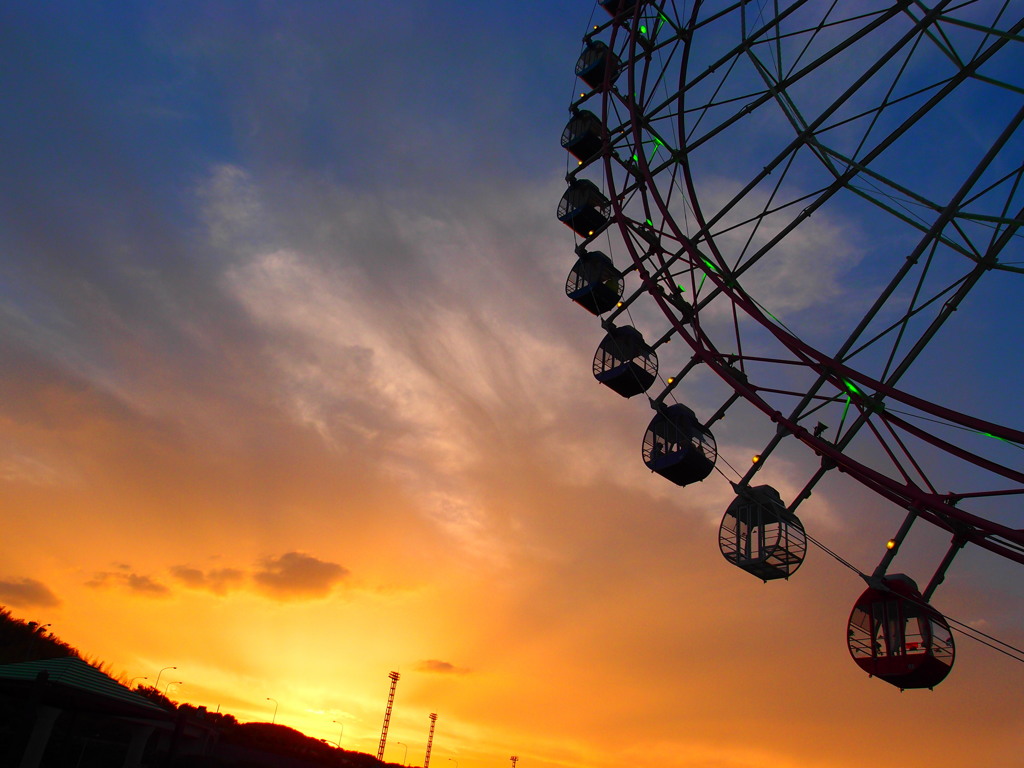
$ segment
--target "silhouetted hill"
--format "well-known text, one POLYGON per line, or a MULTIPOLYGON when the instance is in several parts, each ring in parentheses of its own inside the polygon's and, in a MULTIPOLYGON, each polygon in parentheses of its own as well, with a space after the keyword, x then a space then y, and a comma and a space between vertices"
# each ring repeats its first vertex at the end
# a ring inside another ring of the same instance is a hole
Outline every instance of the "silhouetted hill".
POLYGON ((33 621, 25 621, 14 618, 8 608, 0 606, 0 664, 56 658, 72 656, 82 658, 77 650, 60 640, 47 629, 49 625, 41 625, 33 621))
MULTIPOLYGON (((207 712, 205 708, 174 702, 152 687, 140 686, 134 690, 164 708, 181 723, 195 723, 217 734, 207 755, 193 754, 176 759, 166 751, 161 758, 158 751, 154 765, 184 768, 381 768, 386 765, 369 754, 341 749, 327 742, 309 737, 297 730, 286 726, 267 723, 239 723, 232 714, 207 712)), ((61 640, 48 630, 48 626, 15 618, 7 607, 0 606, 0 665, 56 658, 75 657, 108 674, 102 663, 90 660, 77 649, 61 640)))

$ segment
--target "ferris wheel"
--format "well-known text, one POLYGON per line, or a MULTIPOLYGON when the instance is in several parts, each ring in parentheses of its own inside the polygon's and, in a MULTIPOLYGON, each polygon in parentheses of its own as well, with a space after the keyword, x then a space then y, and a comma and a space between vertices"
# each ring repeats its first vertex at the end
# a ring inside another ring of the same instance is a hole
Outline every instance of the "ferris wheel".
POLYGON ((793 576, 813 539, 795 512, 822 479, 840 473, 854 479, 897 513, 883 554, 851 611, 847 634, 850 653, 861 669, 901 688, 931 688, 947 676, 955 658, 951 625, 929 602, 957 553, 968 543, 1024 565, 1021 505, 1024 488, 1024 410, 1016 402, 1023 340, 1016 302, 1024 295, 1024 25, 1019 5, 993 0, 970 2, 771 0, 730 2, 602 0, 576 65, 577 87, 561 142, 571 159, 556 217, 575 232, 577 259, 566 280, 566 296, 599 318, 604 334, 593 359, 594 378, 623 397, 645 396, 653 411, 640 451, 648 469, 683 487, 721 473, 736 490, 719 529, 719 546, 726 560, 765 581, 793 576), (712 429, 732 408, 753 406, 765 428, 760 450, 741 471, 720 455, 712 429), (913 523, 934 526, 950 535, 946 553, 936 552, 934 573, 924 586, 889 569, 913 523), (801 489, 787 499, 756 475, 794 445, 812 467, 801 489))

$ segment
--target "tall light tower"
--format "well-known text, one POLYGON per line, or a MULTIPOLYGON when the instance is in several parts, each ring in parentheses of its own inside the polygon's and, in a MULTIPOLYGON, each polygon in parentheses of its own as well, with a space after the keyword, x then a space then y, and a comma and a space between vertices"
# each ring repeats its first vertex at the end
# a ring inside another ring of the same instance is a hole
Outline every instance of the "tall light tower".
POLYGON ((432 745, 432 741, 436 724, 437 714, 432 712, 429 716, 431 722, 429 732, 424 761, 423 768, 429 768, 429 763, 432 745))
POLYGON ((513 755, 509 757, 512 764, 512 768, 517 768, 517 763, 519 759, 518 755, 513 755))
POLYGON ((388 676, 392 681, 383 723, 382 732, 378 750, 377 759, 382 761, 384 755, 389 725, 395 693, 396 688, 400 675, 397 671, 391 671, 388 676))

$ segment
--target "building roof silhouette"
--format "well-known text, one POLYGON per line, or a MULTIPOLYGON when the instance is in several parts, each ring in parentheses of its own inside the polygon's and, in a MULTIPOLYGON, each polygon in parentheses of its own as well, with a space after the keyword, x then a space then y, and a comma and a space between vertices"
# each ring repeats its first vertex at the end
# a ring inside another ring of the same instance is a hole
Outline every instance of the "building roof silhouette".
POLYGON ((86 700, 96 703, 102 702, 103 708, 122 710, 134 710, 139 714, 170 716, 166 710, 143 696, 137 694, 88 663, 76 657, 59 658, 0 665, 0 685, 7 689, 24 686, 29 687, 42 684, 62 698, 86 700))

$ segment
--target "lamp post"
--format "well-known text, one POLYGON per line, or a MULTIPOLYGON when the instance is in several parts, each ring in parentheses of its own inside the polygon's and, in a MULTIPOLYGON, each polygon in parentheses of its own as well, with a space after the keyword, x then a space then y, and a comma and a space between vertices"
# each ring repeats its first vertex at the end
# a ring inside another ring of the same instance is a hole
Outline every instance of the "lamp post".
POLYGON ((276 723, 276 715, 278 711, 279 704, 276 699, 269 697, 268 696, 266 700, 274 702, 275 706, 274 714, 272 718, 272 725, 276 723))
POLYGON ((403 757, 403 766, 407 766, 407 757, 408 745, 400 741, 396 741, 395 743, 403 746, 405 751, 403 757))
POLYGON ((137 677, 130 679, 130 680, 127 687, 131 690, 132 684, 135 680, 144 680, 149 678, 146 676, 140 676, 142 677, 137 677))
POLYGON ((458 768, 459 764, 458 760, 450 757, 446 759, 453 761, 454 763, 455 761, 455 768, 458 768))
POLYGON ((169 689, 171 685, 179 685, 183 684, 183 681, 169 681, 165 686, 164 694, 166 697, 169 693, 169 689))
POLYGON ((159 682, 163 671, 170 669, 176 670, 178 668, 175 666, 171 666, 162 668, 159 672, 154 685, 154 689, 158 689, 159 682))
POLYGON ((341 740, 343 736, 344 730, 344 724, 336 720, 331 721, 335 724, 340 724, 341 728, 339 736, 337 743, 338 748, 340 749, 341 740))

